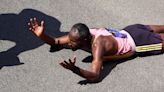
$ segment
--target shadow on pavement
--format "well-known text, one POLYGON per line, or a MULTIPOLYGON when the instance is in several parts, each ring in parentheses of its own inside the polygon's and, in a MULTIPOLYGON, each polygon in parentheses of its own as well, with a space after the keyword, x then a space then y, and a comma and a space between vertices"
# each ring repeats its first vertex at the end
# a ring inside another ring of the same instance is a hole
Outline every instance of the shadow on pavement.
MULTIPOLYGON (((3 52, 0 52, 0 69, 4 66, 12 66, 24 64, 24 63, 19 61, 18 55, 22 52, 30 50, 37 48, 42 45, 44 44, 41 40, 36 37, 28 30, 28 26, 27 23, 28 23, 30 18, 32 17, 36 17, 40 23, 41 20, 44 20, 45 22, 45 33, 48 34, 52 34, 49 36, 53 36, 56 37, 61 36, 67 34, 64 32, 60 32, 60 25, 61 25, 60 21, 39 11, 32 9, 24 9, 18 14, 9 13, 7 14, 0 14, 0 41, 10 41, 15 43, 16 44, 14 47, 10 48, 6 51, 0 50, 3 52)), ((0 45, 2 45, 1 42, 0 45)))

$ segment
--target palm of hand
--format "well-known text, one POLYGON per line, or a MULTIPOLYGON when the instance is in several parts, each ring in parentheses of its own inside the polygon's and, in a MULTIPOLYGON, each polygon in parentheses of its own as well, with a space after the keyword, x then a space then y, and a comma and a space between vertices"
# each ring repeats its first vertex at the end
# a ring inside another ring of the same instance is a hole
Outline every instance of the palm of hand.
POLYGON ((39 26, 35 27, 35 28, 33 32, 38 36, 40 36, 44 33, 43 32, 44 27, 42 26, 39 26))
POLYGON ((29 24, 28 22, 29 28, 29 30, 37 36, 40 37, 42 34, 43 36, 44 30, 44 21, 41 21, 41 25, 39 27, 38 20, 37 22, 36 18, 34 18, 32 19, 31 17, 30 22, 29 24))

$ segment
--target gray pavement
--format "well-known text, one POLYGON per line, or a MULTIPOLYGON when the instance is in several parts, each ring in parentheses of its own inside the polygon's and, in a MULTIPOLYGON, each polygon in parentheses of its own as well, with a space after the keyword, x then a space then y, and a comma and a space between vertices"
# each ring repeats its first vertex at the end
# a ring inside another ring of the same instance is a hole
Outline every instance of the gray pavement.
POLYGON ((62 68, 59 64, 61 59, 67 59, 75 54, 76 54, 77 58, 77 66, 88 69, 91 63, 80 62, 84 59, 91 54, 80 50, 73 52, 71 50, 65 49, 61 50, 57 52, 50 53, 49 50, 50 46, 44 43, 29 32, 26 24, 29 18, 36 16, 40 20, 45 19, 46 33, 52 36, 59 36, 64 34, 69 31, 70 27, 74 24, 78 22, 86 23, 90 27, 106 27, 110 26, 120 29, 128 25, 136 23, 151 24, 164 24, 164 0, 1 0, 0 3, 0 71, 0 92, 96 92, 163 92, 164 88, 164 55, 150 56, 148 57, 136 58, 116 65, 115 63, 110 63, 105 66, 104 74, 102 82, 93 84, 89 84, 83 85, 79 84, 79 81, 85 80, 69 71, 62 68))

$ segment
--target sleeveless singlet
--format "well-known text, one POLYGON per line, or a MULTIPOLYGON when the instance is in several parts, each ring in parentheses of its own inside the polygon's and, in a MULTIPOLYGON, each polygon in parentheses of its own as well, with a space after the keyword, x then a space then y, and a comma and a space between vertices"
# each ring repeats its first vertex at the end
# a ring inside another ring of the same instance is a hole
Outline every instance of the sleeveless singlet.
POLYGON ((95 40, 98 36, 102 35, 103 36, 107 36, 112 35, 116 40, 118 44, 118 48, 117 55, 121 55, 126 53, 129 52, 135 52, 135 46, 136 48, 134 41, 130 35, 130 34, 125 31, 126 30, 121 30, 120 32, 127 35, 127 37, 123 38, 119 37, 115 37, 111 34, 113 33, 111 33, 104 28, 91 28, 93 29, 89 29, 89 30, 92 36, 93 34, 95 36, 95 40))

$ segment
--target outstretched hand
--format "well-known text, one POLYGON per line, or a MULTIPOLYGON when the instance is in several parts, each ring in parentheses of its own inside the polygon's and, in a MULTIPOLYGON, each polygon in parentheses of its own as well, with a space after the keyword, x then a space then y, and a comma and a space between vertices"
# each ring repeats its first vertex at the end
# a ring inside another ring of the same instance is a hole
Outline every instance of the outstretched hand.
POLYGON ((37 19, 35 18, 30 18, 30 22, 28 24, 29 26, 29 30, 33 33, 38 37, 42 36, 44 33, 44 21, 41 21, 41 25, 39 25, 37 19))
POLYGON ((73 70, 75 66, 76 61, 76 57, 74 56, 73 58, 69 59, 69 62, 68 62, 64 60, 61 62, 60 61, 60 65, 64 67, 66 69, 73 70))

